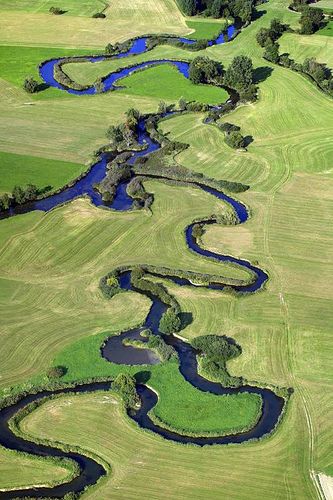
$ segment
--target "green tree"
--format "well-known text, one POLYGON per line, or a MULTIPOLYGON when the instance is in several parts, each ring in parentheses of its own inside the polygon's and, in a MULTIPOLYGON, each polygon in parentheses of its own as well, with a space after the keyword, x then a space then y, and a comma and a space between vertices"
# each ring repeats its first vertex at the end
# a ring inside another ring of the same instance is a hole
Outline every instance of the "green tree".
POLYGON ((270 38, 270 33, 269 29, 265 28, 261 28, 257 33, 256 36, 256 40, 258 44, 262 47, 264 47, 267 43, 270 38))
POLYGON ((170 334, 175 333, 179 331, 181 327, 181 321, 178 315, 174 310, 174 309, 170 307, 166 311, 162 316, 160 320, 159 327, 159 331, 165 334, 170 334))
POLYGON ((105 48, 105 54, 110 55, 112 55, 113 54, 115 50, 114 46, 110 43, 108 43, 105 48))
POLYGON ((223 10, 224 6, 224 0, 214 0, 211 7, 211 13, 212 17, 216 18, 220 18, 222 15, 223 10))
POLYGON ((34 93, 38 92, 39 88, 39 84, 34 78, 30 77, 29 77, 25 79, 23 86, 24 90, 29 93, 34 93))
POLYGON ((120 143, 124 140, 124 138, 121 126, 118 125, 118 126, 111 125, 108 129, 106 133, 106 137, 109 139, 112 144, 116 145, 120 143))
POLYGON ((267 60, 272 62, 274 63, 278 63, 279 59, 279 43, 270 41, 265 47, 264 56, 267 60))
POLYGON ((207 83, 213 80, 219 76, 222 72, 222 68, 221 64, 208 58, 209 57, 198 56, 191 61, 189 69, 189 78, 192 82, 196 84, 203 83, 207 83))
POLYGON ((25 189, 24 192, 25 201, 32 201, 36 199, 38 195, 38 189, 36 185, 32 184, 28 184, 25 189))
POLYGON ((248 23, 252 20, 253 5, 251 0, 235 0, 234 4, 233 5, 233 15, 239 18, 240 18, 243 23, 248 23))
POLYGON ((227 86, 234 88, 239 91, 242 91, 248 88, 252 84, 253 76, 253 69, 252 60, 247 56, 241 55, 235 57, 226 71, 224 81, 227 86))
POLYGON ((133 130, 135 130, 137 126, 140 117, 140 113, 137 109, 133 108, 129 108, 125 113, 126 119, 126 123, 129 128, 133 130))
POLYGON ((226 144, 234 149, 240 149, 244 147, 244 138, 240 132, 238 131, 233 131, 231 132, 225 136, 225 140, 226 144))
POLYGON ((179 0, 179 4, 181 8, 185 15, 190 16, 192 16, 196 14, 198 9, 196 0, 179 0))
POLYGON ((112 389, 119 394, 122 398, 126 408, 134 408, 138 406, 140 402, 139 398, 136 391, 136 383, 134 377, 128 374, 124 373, 119 373, 115 379, 112 384, 112 389))
POLYGON ((8 194, 6 193, 5 193, 0 196, 0 211, 8 210, 10 205, 10 198, 8 194))
POLYGON ((181 97, 178 102, 178 106, 180 110, 181 111, 182 111, 186 110, 187 102, 183 97, 181 97))
POLYGON ((16 185, 17 186, 14 186, 12 194, 13 199, 16 204, 20 204, 24 203, 25 199, 25 194, 22 188, 21 187, 16 185))

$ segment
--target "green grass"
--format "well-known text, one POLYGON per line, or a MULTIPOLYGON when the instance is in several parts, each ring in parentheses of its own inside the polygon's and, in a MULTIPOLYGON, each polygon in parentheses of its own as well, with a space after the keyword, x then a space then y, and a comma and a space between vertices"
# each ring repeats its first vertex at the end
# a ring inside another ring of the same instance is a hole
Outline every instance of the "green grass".
POLYGON ((119 85, 125 85, 126 89, 119 91, 131 95, 135 95, 150 96, 166 100, 171 100, 176 101, 183 97, 188 101, 194 100, 205 103, 214 104, 224 102, 228 97, 228 93, 223 89, 207 85, 195 85, 179 73, 177 69, 171 66, 167 67, 163 65, 155 68, 150 68, 146 70, 135 73, 125 78, 119 82, 119 85), (161 86, 161 81, 164 84, 161 86))
POLYGON ((186 23, 188 27, 195 31, 188 36, 193 39, 198 39, 196 40, 205 39, 212 40, 216 38, 224 27, 224 23, 219 20, 214 22, 210 21, 197 21, 187 20, 186 23))
POLYGON ((165 441, 158 437, 141 430, 125 417, 119 403, 110 393, 100 393, 91 395, 67 396, 46 403, 22 421, 21 428, 30 435, 60 441, 75 446, 79 443, 81 448, 90 451, 111 465, 112 473, 100 482, 98 486, 87 491, 82 497, 86 499, 114 498, 119 499, 140 497, 155 500, 172 498, 195 499, 201 500, 221 498, 221 491, 225 498, 267 499, 271 497, 274 483, 274 498, 285 498, 286 490, 291 498, 315 498, 315 492, 309 480, 303 476, 300 457, 302 452, 299 414, 295 405, 288 415, 284 423, 271 439, 245 445, 205 447, 184 446, 165 441), (299 440, 290 439, 290 429, 297 434, 299 440))
POLYGON ((42 158, 25 155, 19 155, 11 153, 0 152, 0 192, 11 192, 15 185, 25 186, 29 183, 35 184, 40 189, 50 188, 47 191, 52 191, 60 188, 80 175, 87 168, 83 165, 46 158, 42 158))
MULTIPOLYGON (((330 217, 332 209, 332 166, 333 102, 299 74, 272 64, 273 72, 260 86, 259 102, 239 108, 225 119, 242 127, 242 133, 254 137, 246 154, 227 149, 218 130, 202 124, 198 114, 166 121, 162 126, 173 137, 191 144, 176 160, 191 168, 211 176, 248 182, 252 189, 239 197, 251 208, 252 219, 243 226, 210 230, 203 239, 206 245, 219 251, 254 260, 269 272, 270 280, 265 291, 239 300, 216 291, 170 286, 184 310, 193 314, 193 323, 182 332, 189 339, 208 333, 224 333, 236 339, 243 349, 243 355, 229 363, 231 373, 251 380, 295 388, 286 417, 274 436, 257 444, 200 449, 173 445, 133 427, 115 404, 102 404, 97 396, 82 396, 68 405, 68 397, 46 405, 29 417, 26 430, 89 449, 112 464, 112 474, 94 490, 84 493, 87 498, 215 498, 263 499, 274 498, 318 498, 310 471, 332 472, 332 373, 331 366, 332 284, 327 278, 332 274, 331 255, 333 235, 330 217)), ((124 294, 105 302, 96 288, 100 277, 119 263, 144 263, 221 273, 222 267, 189 253, 182 234, 190 219, 214 213, 220 206, 216 200, 193 189, 149 183, 146 187, 156 193, 152 217, 145 213, 112 214, 91 207, 87 201, 78 201, 45 215, 39 213, 0 222, 1 230, 0 266, 1 280, 0 308, 2 320, 0 363, 2 389, 41 375, 59 354, 74 343, 109 330, 126 329, 147 315, 148 303, 135 294, 124 294)), ((91 98, 42 99, 34 106, 23 105, 29 98, 18 87, 0 81, 1 145, 2 150, 82 163, 97 146, 103 144, 107 125, 121 122, 125 110, 133 105, 143 111, 154 111, 161 97, 148 97, 120 92, 91 98)), ((2 13, 0 38, 4 43, 72 47, 103 47, 105 43, 140 33, 169 30, 186 34, 185 21, 168 2, 126 3, 116 0, 110 8, 115 15, 112 30, 108 22, 40 14, 2 13)), ((270 66, 262 57, 263 50, 255 42, 256 32, 276 17, 296 28, 299 16, 287 10, 288 0, 273 0, 257 8, 268 11, 228 44, 209 48, 204 53, 227 65, 235 55, 247 53, 258 67, 270 66)), ((332 37, 286 34, 280 40, 281 49, 299 61, 312 56, 332 67, 332 37)), ((159 47, 149 57, 195 57, 174 47, 159 47)), ((17 468, 12 460, 6 470, 6 478, 11 472, 13 485, 17 468)), ((223 267, 223 272, 237 272, 223 267)))
POLYGON ((76 0, 57 0, 55 3, 54 0, 35 0, 32 2, 29 0, 2 0, 0 6, 0 10, 9 11, 21 11, 33 13, 48 13, 51 6, 56 6, 66 12, 62 15, 79 16, 84 16, 91 17, 94 13, 103 11, 107 4, 102 0, 84 0, 79 2, 76 0))
POLYGON ((13 451, 0 447, 1 475, 1 482, 0 491, 3 489, 13 489, 22 487, 37 486, 42 486, 52 478, 52 482, 59 483, 69 481, 72 476, 71 472, 63 465, 57 465, 47 459, 34 457, 30 455, 16 453, 13 451))

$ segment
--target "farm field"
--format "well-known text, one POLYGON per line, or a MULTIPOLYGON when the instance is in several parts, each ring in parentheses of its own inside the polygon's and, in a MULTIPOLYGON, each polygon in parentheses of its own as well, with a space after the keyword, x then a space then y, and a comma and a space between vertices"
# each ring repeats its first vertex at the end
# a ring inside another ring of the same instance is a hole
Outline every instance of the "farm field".
MULTIPOLYGON (((267 61, 256 41, 256 32, 277 18, 297 29, 299 14, 289 11, 287 0, 272 0, 256 7, 261 14, 231 42, 195 52, 163 44, 144 54, 103 61, 65 64, 64 71, 76 82, 88 86, 108 73, 138 62, 167 58, 190 61, 199 55, 212 58, 227 68, 235 56, 245 54, 253 60, 255 81, 259 89, 257 102, 241 104, 213 124, 204 123, 204 112, 188 112, 160 121, 158 128, 169 140, 187 144, 187 149, 167 155, 164 167, 185 168, 213 179, 233 181, 249 185, 248 191, 227 194, 245 205, 251 217, 243 225, 214 224, 205 226, 199 242, 205 250, 246 260, 268 273, 268 282, 256 293, 242 295, 200 286, 179 286, 169 279, 156 278, 177 301, 186 320, 179 335, 189 343, 201 335, 225 335, 241 347, 241 354, 227 362, 228 372, 254 386, 267 387, 283 395, 291 388, 284 415, 271 436, 239 444, 200 446, 178 444, 139 427, 125 411, 121 399, 114 391, 59 395, 41 404, 18 423, 24 437, 64 446, 93 458, 107 469, 107 474, 82 494, 82 498, 157 499, 166 498, 203 499, 310 499, 331 500, 319 484, 319 474, 333 477, 332 428, 332 311, 333 231, 331 222, 333 206, 333 100, 300 74, 267 61), (247 140, 247 150, 228 147, 218 125, 228 122, 237 125, 247 140)), ((154 197, 150 209, 118 211, 97 207, 85 195, 46 212, 38 210, 0 220, 0 399, 25 391, 37 391, 51 381, 46 374, 51 366, 66 367, 60 383, 75 383, 127 373, 145 381, 159 398, 150 415, 165 426, 181 434, 211 435, 229 434, 253 427, 258 420, 261 397, 248 393, 219 396, 202 391, 185 379, 176 362, 139 366, 121 365, 103 360, 100 350, 105 338, 143 324, 153 302, 143 293, 131 291, 106 299, 99 287, 100 278, 119 266, 133 267, 146 265, 203 273, 246 282, 252 276, 244 266, 206 258, 188 247, 184 231, 193 222, 224 214, 228 204, 191 184, 143 180, 144 189, 154 197)), ((115 1, 107 5, 97 0, 78 2, 63 0, 56 5, 67 11, 59 17, 49 14, 50 2, 4 1, 0 4, 0 115, 0 194, 30 183, 57 190, 83 173, 94 158, 93 152, 107 143, 106 129, 123 122, 128 108, 137 108, 142 113, 156 113, 161 101, 170 104, 182 99, 214 105, 228 100, 228 93, 221 87, 192 83, 171 66, 162 65, 132 74, 121 81, 122 89, 97 95, 74 95, 51 87, 32 95, 22 89, 24 79, 30 75, 39 80, 38 63, 50 58, 102 53, 106 44, 149 33, 169 33, 201 39, 215 37, 225 19, 184 16, 173 0, 115 1), (106 19, 91 19, 92 13, 105 8, 106 19)), ((47 486, 67 482, 73 470, 66 464, 11 451, 0 445, 0 490, 47 486)), ((279 40, 280 53, 289 53, 298 63, 311 56, 333 69, 333 38, 324 34, 326 28, 312 35, 285 32, 279 40)))

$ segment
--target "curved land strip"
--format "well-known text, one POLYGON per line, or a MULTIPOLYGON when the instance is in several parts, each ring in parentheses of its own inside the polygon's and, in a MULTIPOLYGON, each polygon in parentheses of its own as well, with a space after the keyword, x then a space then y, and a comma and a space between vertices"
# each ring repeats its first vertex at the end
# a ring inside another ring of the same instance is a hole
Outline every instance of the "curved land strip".
MULTIPOLYGON (((263 389, 245 384, 235 388, 225 388, 220 383, 210 382, 198 373, 197 358, 198 352, 187 343, 173 335, 163 335, 164 341, 176 351, 179 359, 179 369, 184 379, 201 391, 222 396, 246 394, 256 394, 262 401, 260 415, 253 426, 235 434, 217 436, 187 435, 160 425, 150 417, 150 412, 157 405, 158 397, 148 386, 138 383, 137 388, 141 401, 140 409, 129 415, 143 428, 154 432, 167 439, 182 443, 190 443, 199 445, 236 443, 261 438, 274 430, 281 416, 284 406, 284 398, 277 396, 271 389, 263 389)), ((29 395, 0 412, 0 421, 2 426, 1 441, 4 446, 20 451, 71 459, 77 463, 80 473, 69 482, 50 488, 39 488, 35 490, 12 491, 7 495, 18 496, 63 496, 67 493, 78 493, 97 481, 105 472, 104 468, 92 459, 73 452, 64 453, 60 450, 49 446, 30 442, 18 436, 11 430, 9 420, 18 413, 27 408, 28 404, 38 402, 47 396, 61 393, 62 389, 51 392, 41 392, 29 395)), ((177 307, 177 314, 181 313, 180 307, 174 304, 172 296, 165 291, 163 299, 145 287, 141 288, 146 280, 136 279, 134 286, 130 268, 116 271, 117 293, 121 290, 133 290, 145 295, 153 302, 143 327, 150 329, 154 335, 161 335, 158 328, 162 317, 169 308, 177 307)), ((258 291, 268 278, 267 274, 248 262, 211 252, 202 248, 193 232, 195 224, 190 224, 185 231, 188 247, 197 254, 219 261, 226 261, 245 268, 252 275, 248 282, 227 285, 238 292, 247 293, 258 291)), ((96 205, 102 204, 101 198, 98 199, 93 187, 97 180, 95 170, 99 172, 100 180, 104 177, 107 160, 107 154, 95 164, 84 179, 67 190, 67 200, 63 192, 19 209, 26 212, 36 209, 48 210, 78 195, 89 194, 96 205), (84 192, 77 190, 80 183, 85 185, 84 192)), ((141 360, 142 350, 122 345, 125 339, 140 340, 140 330, 130 330, 117 337, 111 337, 102 348, 102 355, 107 359, 118 364, 144 365, 156 363, 154 358, 141 360), (126 354, 134 350, 132 359, 126 354), (138 359, 134 358, 137 349, 138 359)), ((174 64, 187 78, 189 63, 179 61, 163 60, 144 63, 116 72, 110 73, 103 81, 105 91, 117 88, 115 83, 133 71, 152 65, 164 63, 174 64)), ((196 186, 202 188, 210 194, 230 204, 239 223, 247 222, 248 212, 244 205, 220 191, 196 182, 196 186)), ((96 92, 93 86, 78 91, 67 88, 57 82, 54 69, 59 60, 54 60, 41 65, 40 71, 45 83, 69 92, 88 94, 96 92)), ((147 131, 145 119, 141 119, 137 127, 139 131, 138 143, 145 147, 144 151, 134 152, 130 163, 135 163, 136 158, 157 150, 160 146, 158 142, 152 140, 147 131)), ((156 273, 146 270, 146 274, 170 280, 181 286, 193 286, 191 278, 173 275, 173 271, 164 269, 163 274, 156 273)), ((111 207, 121 211, 132 207, 122 185, 129 182, 119 184, 111 207)), ((80 392, 109 389, 111 384, 100 382, 63 390, 63 392, 80 392)), ((216 281, 212 275, 195 275, 196 279, 206 280, 208 288, 223 290, 226 283, 216 281)), ((124 55, 126 56, 146 51, 146 38, 136 40, 124 55)), ((202 226, 218 222, 213 218, 199 221, 202 226)), ((103 291, 110 287, 106 284, 103 291)))

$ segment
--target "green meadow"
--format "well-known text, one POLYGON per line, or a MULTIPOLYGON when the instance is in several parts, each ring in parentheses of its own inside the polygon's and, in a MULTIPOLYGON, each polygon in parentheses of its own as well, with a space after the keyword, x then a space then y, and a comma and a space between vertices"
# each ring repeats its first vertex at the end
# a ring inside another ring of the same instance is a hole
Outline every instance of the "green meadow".
MULTIPOLYGON (((221 120, 240 125, 243 135, 252 137, 247 153, 227 147, 217 126, 203 124, 203 114, 191 113, 161 122, 160 128, 170 138, 190 145, 174 159, 182 166, 215 178, 249 183, 249 191, 236 196, 250 208, 251 217, 246 224, 233 227, 215 226, 206 229, 201 241, 211 250, 249 260, 269 272, 269 280, 264 290, 244 298, 198 287, 181 287, 164 282, 193 320, 180 334, 188 340, 210 333, 231 336, 242 348, 242 355, 227 364, 231 374, 259 384, 294 388, 285 416, 274 434, 263 440, 242 445, 197 447, 177 445, 140 429, 126 416, 118 399, 111 392, 60 397, 43 404, 21 422, 21 430, 29 436, 79 447, 111 467, 111 473, 83 494, 83 498, 214 499, 321 499, 317 474, 332 475, 332 307, 333 286, 331 282, 333 234, 331 219, 333 204, 332 156, 333 102, 300 74, 267 62, 255 40, 256 32, 276 17, 297 29, 299 15, 288 10, 289 0, 271 0, 257 8, 265 13, 229 43, 199 52, 228 65, 235 55, 246 54, 252 57, 259 83, 259 101, 241 106, 221 120)), ((155 195, 152 210, 117 213, 96 208, 84 197, 46 213, 34 212, 0 221, 0 312, 1 316, 0 387, 2 396, 10 393, 10 387, 28 389, 45 382, 48 367, 61 363, 67 366, 66 380, 82 380, 89 375, 115 375, 121 368, 99 358, 99 348, 105 336, 134 327, 146 318, 150 301, 138 293, 122 293, 107 301, 98 290, 99 278, 119 265, 150 264, 246 279, 246 271, 194 255, 186 246, 184 229, 192 220, 222 212, 225 204, 199 189, 150 181, 144 187, 155 195)), ((142 112, 156 111, 160 99, 170 103, 181 97, 214 103, 226 100, 221 89, 190 84, 175 70, 165 65, 132 75, 124 80, 125 89, 97 96, 69 96, 50 88, 31 98, 20 88, 26 75, 36 76, 39 62, 50 57, 94 53, 109 43, 145 33, 166 32, 185 35, 194 29, 199 39, 219 24, 183 17, 173 0, 135 0, 131 3, 115 0, 107 9, 106 21, 88 18, 98 2, 68 2, 68 12, 62 16, 50 16, 47 2, 38 2, 33 6, 22 0, 0 3, 0 113, 0 191, 7 191, 16 183, 59 186, 78 175, 91 158, 92 151, 106 143, 105 132, 109 125, 122 122, 127 108, 136 107, 142 112)), ((167 425, 193 432, 229 432, 233 425, 240 427, 256 418, 259 403, 253 398, 225 399, 197 391, 183 380, 174 364, 150 367, 150 383, 161 397, 153 413, 167 425)), ((0 489, 49 484, 50 480, 66 481, 69 472, 65 467, 0 448, 0 489)), ((288 52, 297 62, 311 56, 333 68, 333 38, 319 33, 309 36, 286 32, 280 40, 280 52, 288 52)), ((66 71, 80 83, 90 82, 133 61, 67 64, 66 71)), ((163 45, 144 55, 134 58, 133 62, 164 57, 191 59, 198 54, 163 45)))
POLYGON ((5 192, 11 192, 15 185, 24 186, 30 183, 35 184, 39 189, 43 190, 52 191, 60 188, 84 172, 87 167, 79 164, 62 161, 10 153, 0 152, 0 174, 1 180, 0 189, 5 192))

